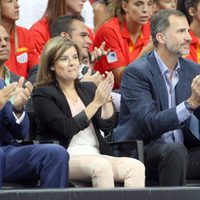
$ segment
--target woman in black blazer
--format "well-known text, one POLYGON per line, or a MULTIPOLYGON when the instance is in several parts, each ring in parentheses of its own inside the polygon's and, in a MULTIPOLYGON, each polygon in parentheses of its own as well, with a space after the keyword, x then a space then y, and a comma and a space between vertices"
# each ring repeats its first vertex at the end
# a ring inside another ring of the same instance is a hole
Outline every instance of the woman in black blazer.
POLYGON ((135 159, 122 157, 122 158, 113 157, 110 149, 103 137, 100 131, 107 132, 115 127, 115 122, 114 111, 110 93, 113 87, 114 79, 112 72, 106 72, 97 88, 93 83, 87 82, 79 82, 77 78, 79 73, 80 57, 77 45, 73 42, 63 37, 55 37, 47 43, 41 55, 39 70, 37 76, 36 88, 33 93, 33 103, 34 111, 38 119, 38 129, 37 134, 40 139, 51 139, 58 140, 68 151, 70 155, 69 168, 69 176, 70 180, 77 180, 92 181, 93 187, 114 187, 114 181, 123 182, 126 187, 144 187, 145 171, 144 166, 141 162, 135 159))

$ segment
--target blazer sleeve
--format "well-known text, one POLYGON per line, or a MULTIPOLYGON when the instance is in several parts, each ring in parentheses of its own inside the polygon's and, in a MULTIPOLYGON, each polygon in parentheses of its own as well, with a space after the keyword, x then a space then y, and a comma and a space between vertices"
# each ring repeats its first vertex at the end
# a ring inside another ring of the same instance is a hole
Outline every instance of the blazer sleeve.
POLYGON ((109 133, 109 131, 110 131, 114 128, 115 128, 117 123, 116 122, 115 114, 113 112, 113 114, 110 118, 106 119, 102 119, 101 116, 101 109, 99 109, 95 115, 93 120, 91 121, 93 121, 93 125, 96 125, 98 129, 102 130, 105 133, 109 133))
POLYGON ((9 137, 10 141, 12 138, 21 140, 22 139, 23 139, 28 135, 29 131, 29 120, 27 115, 25 112, 25 116, 21 123, 19 124, 16 123, 16 120, 13 114, 12 110, 12 106, 10 102, 8 102, 0 112, 0 119, 1 123, 0 124, 0 129, 2 132, 0 133, 1 137, 2 138, 6 138, 7 142, 9 137))
MULTIPOLYGON (((74 117, 72 117, 70 109, 68 105, 65 106, 67 106, 67 111, 66 113, 62 110, 66 108, 61 107, 58 102, 58 96, 54 95, 51 94, 52 91, 47 90, 49 89, 43 88, 37 88, 33 93, 33 108, 35 113, 47 129, 51 131, 51 134, 55 134, 58 136, 65 137, 63 138, 71 139, 75 134, 81 130, 85 129, 89 125, 89 121, 84 111, 81 112, 74 117)), ((58 92, 57 95, 61 95, 58 92)), ((67 104, 67 100, 66 103, 67 104)))

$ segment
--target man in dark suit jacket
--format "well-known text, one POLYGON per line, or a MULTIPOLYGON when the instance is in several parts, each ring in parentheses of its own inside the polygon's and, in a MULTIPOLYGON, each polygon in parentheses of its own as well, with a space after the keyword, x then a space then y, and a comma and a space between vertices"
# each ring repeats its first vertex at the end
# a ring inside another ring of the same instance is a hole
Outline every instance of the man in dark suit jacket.
MULTIPOLYGON (((12 99, 6 103, 0 111, 0 189, 3 181, 12 182, 19 182, 33 180, 40 178, 40 187, 45 188, 66 187, 68 179, 68 161, 69 157, 65 149, 59 145, 53 144, 34 145, 20 146, 18 140, 24 139, 27 135, 29 131, 29 122, 27 114, 24 109, 24 106, 27 102, 30 96, 33 87, 29 81, 24 84, 24 78, 21 77, 16 85, 16 87, 12 95, 12 99)), ((0 25, 0 74, 4 68, 4 62, 8 59, 9 53, 9 37, 5 29, 0 25)), ((4 88, 6 83, 6 78, 7 77, 3 76, 4 80, 0 78, 0 89, 4 88)))
MULTIPOLYGON (((195 137, 190 130, 190 125, 194 118, 199 124, 197 118, 200 118, 200 76, 200 66, 186 59, 181 56, 189 53, 189 46, 191 39, 189 32, 189 25, 184 15, 178 11, 170 10, 162 10, 151 17, 151 33, 153 42, 155 47, 154 51, 130 64, 125 71, 121 86, 121 91, 122 97, 119 124, 114 133, 114 139, 118 141, 130 139, 143 139, 145 146, 144 155, 147 179, 158 180, 160 185, 164 186, 183 185, 186 183, 186 175, 190 178, 196 178, 200 177, 200 151, 199 132, 195 137)), ((116 152, 117 155, 123 155, 127 150, 130 154, 131 149, 125 149, 120 152, 116 152)), ((131 154, 134 156, 134 149, 131 154)))

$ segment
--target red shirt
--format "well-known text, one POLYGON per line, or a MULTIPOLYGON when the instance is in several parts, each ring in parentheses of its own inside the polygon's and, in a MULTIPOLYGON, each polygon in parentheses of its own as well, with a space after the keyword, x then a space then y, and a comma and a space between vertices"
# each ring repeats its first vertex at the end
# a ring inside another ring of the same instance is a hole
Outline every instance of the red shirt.
POLYGON ((143 47, 147 45, 150 35, 150 28, 149 23, 148 23, 142 27, 142 32, 133 46, 130 35, 125 22, 122 28, 120 26, 118 18, 115 17, 106 22, 97 30, 94 41, 93 46, 99 47, 104 40, 106 43, 106 49, 110 48, 111 49, 111 53, 107 56, 102 57, 100 60, 95 63, 94 69, 100 72, 100 73, 104 73, 106 71, 110 71, 113 69, 120 67, 126 66, 131 62, 137 58, 141 51, 143 47), (130 50, 131 46, 132 43, 132 51, 130 50))
POLYGON ((31 39, 29 30, 26 29, 18 26, 16 26, 17 35, 18 45, 18 49, 15 49, 15 42, 14 37, 14 33, 12 30, 10 37, 10 54, 9 58, 5 63, 5 64, 9 69, 11 71, 14 73, 18 74, 20 76, 25 76, 23 77, 27 78, 28 71, 35 65, 38 64, 38 55, 35 50, 31 39))
POLYGON ((199 40, 191 30, 190 32, 190 36, 191 34, 192 40, 190 46, 190 52, 188 56, 185 57, 189 59, 190 59, 199 64, 200 64, 200 42, 199 40))
POLYGON ((40 55, 42 51, 44 46, 50 38, 49 23, 48 25, 47 17, 45 16, 34 24, 33 25, 30 30, 31 36, 32 37, 34 41, 34 45, 38 54, 40 55))

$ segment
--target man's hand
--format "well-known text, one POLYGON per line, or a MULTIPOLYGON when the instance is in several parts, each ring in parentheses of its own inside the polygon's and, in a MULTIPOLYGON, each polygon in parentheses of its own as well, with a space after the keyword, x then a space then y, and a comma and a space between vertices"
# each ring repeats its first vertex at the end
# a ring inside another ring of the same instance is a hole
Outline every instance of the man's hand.
POLYGON ((5 104, 13 94, 16 88, 17 84, 18 83, 14 82, 10 84, 11 85, 6 86, 0 90, 0 109, 2 109, 5 104))
POLYGON ((21 110, 22 108, 27 102, 33 89, 33 86, 32 85, 28 80, 25 84, 25 88, 23 88, 24 81, 25 81, 24 77, 21 77, 18 82, 17 86, 13 95, 13 106, 15 109, 16 110, 21 110))
POLYGON ((200 75, 198 75, 193 79, 191 87, 192 91, 192 94, 190 98, 186 100, 188 101, 186 102, 189 102, 193 109, 195 109, 200 106, 200 75))
POLYGON ((111 49, 105 50, 105 47, 106 43, 104 42, 102 42, 101 46, 99 48, 95 47, 94 48, 94 49, 91 53, 91 63, 93 63, 100 59, 102 56, 109 55, 107 54, 111 51, 109 50, 111 49))

